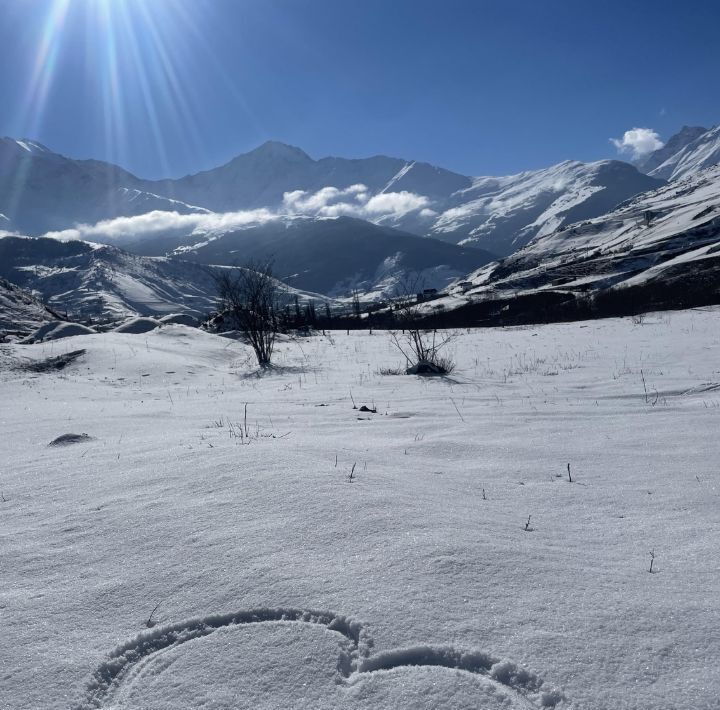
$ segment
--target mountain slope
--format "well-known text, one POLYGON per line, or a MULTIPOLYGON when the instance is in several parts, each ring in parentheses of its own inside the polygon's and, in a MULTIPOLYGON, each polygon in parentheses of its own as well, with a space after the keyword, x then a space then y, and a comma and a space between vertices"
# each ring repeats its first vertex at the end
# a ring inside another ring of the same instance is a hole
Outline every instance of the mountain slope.
POLYGON ((495 256, 479 249, 466 248, 376 225, 355 218, 317 219, 296 217, 273 220, 230 231, 201 234, 185 240, 160 240, 137 243, 127 247, 145 254, 171 253, 184 259, 209 264, 241 265, 249 259, 273 259, 275 275, 296 288, 337 296, 348 296, 353 289, 383 295, 391 294, 398 280, 410 272, 420 272, 426 287, 442 288, 463 273, 493 260, 495 256))
POLYGON ((142 181, 119 167, 100 161, 70 159, 55 153, 36 142, 3 138, 0 141, 0 212, 20 233, 39 234, 71 227, 78 223, 92 223, 121 216, 140 215, 156 209, 175 211, 181 214, 206 211, 142 189, 142 181))
POLYGON ((682 177, 692 175, 706 168, 711 167, 720 163, 720 125, 703 133, 668 158, 650 173, 654 177, 670 180, 676 180, 682 177))
POLYGON ((312 199, 317 196, 318 210, 313 216, 322 216, 322 190, 331 187, 341 191, 362 184, 371 195, 406 192, 426 198, 426 211, 410 210, 398 215, 376 215, 368 217, 374 221, 425 236, 432 236, 445 241, 476 246, 501 255, 510 253, 541 233, 549 232, 564 223, 601 214, 638 193, 658 187, 663 181, 645 176, 628 164, 618 161, 605 161, 588 164, 570 160, 546 169, 497 178, 492 177, 470 178, 423 163, 379 156, 363 159, 324 158, 316 161, 299 149, 276 142, 269 142, 221 167, 178 180, 147 184, 145 188, 218 211, 283 207, 285 194, 301 191, 312 199))
POLYGON ((518 252, 471 275, 463 286, 463 299, 508 302, 532 295, 564 303, 569 310, 582 307, 589 316, 604 303, 613 312, 629 312, 640 309, 678 307, 683 305, 720 302, 720 165, 695 175, 675 181, 653 192, 639 196, 606 215, 558 230, 534 241, 518 252))
POLYGON ((506 255, 525 245, 534 238, 549 233, 565 224, 601 215, 633 195, 662 186, 662 181, 643 175, 630 165, 619 161, 603 161, 587 164, 576 161, 567 161, 546 169, 499 178, 476 178, 472 187, 455 196, 458 205, 448 209, 437 218, 431 230, 432 235, 480 247, 501 255, 506 255))
POLYGON ((96 245, 81 241, 61 242, 49 238, 0 237, 0 276, 24 288, 32 289, 41 294, 44 300, 59 311, 79 318, 114 319, 131 315, 160 315, 178 311, 201 315, 214 308, 216 287, 207 269, 198 265, 171 259, 139 257, 110 246, 96 245))
POLYGON ((670 137, 663 147, 654 151, 647 155, 632 161, 635 166, 642 172, 646 174, 650 173, 702 135, 707 132, 708 128, 683 126, 679 132, 670 137))
POLYGON ((608 161, 586 164, 571 160, 546 169, 509 176, 471 178, 421 162, 378 156, 364 159, 324 158, 315 161, 300 149, 271 141, 214 169, 176 180, 144 181, 113 165, 95 161, 75 161, 54 153, 34 141, 0 140, 0 209, 16 231, 36 235, 59 231, 79 223, 93 224, 118 217, 139 216, 157 210, 182 214, 225 213, 261 209, 278 216, 302 215, 311 217, 352 216, 415 234, 483 248, 499 255, 507 255, 536 237, 574 220, 595 217, 642 191, 657 188, 663 181, 644 175, 627 163, 608 161))
POLYGON ((0 277, 0 341, 5 333, 11 333, 17 335, 25 335, 33 331, 45 322, 58 319, 58 315, 48 308, 34 296, 27 291, 0 277))
POLYGON ((364 184, 372 194, 407 191, 435 198, 443 198, 470 185, 470 178, 424 163, 380 156, 363 159, 350 159, 330 157, 314 160, 298 148, 273 141, 269 141, 250 152, 239 156, 222 166, 176 180, 148 181, 144 183, 146 189, 221 212, 262 207, 276 207, 282 204, 284 193, 299 190, 312 192, 331 186, 342 190, 357 184, 364 184))
MULTIPOLYGON (((215 309, 217 301, 217 285, 212 272, 217 268, 172 257, 152 257, 133 254, 109 245, 94 244, 78 240, 63 242, 50 238, 7 236, 0 238, 0 276, 17 285, 41 294, 44 300, 59 312, 78 319, 115 320, 129 316, 159 316, 178 312, 200 317, 215 309)), ((289 302, 297 295, 301 302, 323 299, 321 295, 294 289, 279 283, 279 290, 289 302)))

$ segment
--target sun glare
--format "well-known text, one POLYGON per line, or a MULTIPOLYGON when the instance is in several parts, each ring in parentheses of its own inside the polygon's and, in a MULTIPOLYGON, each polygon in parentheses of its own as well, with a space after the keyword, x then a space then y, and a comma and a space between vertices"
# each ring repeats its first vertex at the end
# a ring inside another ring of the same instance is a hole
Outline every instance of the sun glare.
POLYGON ((24 127, 24 134, 32 137, 39 134, 43 122, 51 118, 47 115, 54 86, 59 86, 62 60, 66 52, 84 55, 84 85, 94 106, 101 108, 107 158, 122 164, 128 143, 141 131, 150 135, 160 170, 169 174, 166 131, 160 127, 159 106, 175 118, 177 131, 187 140, 186 149, 200 153, 199 122, 190 87, 198 85, 190 77, 197 79, 192 59, 196 52, 212 53, 212 45, 199 28, 203 14, 212 10, 204 1, 191 3, 184 0, 149 2, 142 0, 53 0, 46 7, 34 40, 34 60, 24 99, 17 115, 17 125, 24 127))

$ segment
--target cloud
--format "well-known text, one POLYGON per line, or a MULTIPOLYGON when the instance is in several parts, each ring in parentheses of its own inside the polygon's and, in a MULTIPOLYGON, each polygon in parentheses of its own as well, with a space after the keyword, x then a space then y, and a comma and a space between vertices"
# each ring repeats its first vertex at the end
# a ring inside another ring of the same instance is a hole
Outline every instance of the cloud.
POLYGON ((621 139, 612 138, 610 140, 620 153, 632 153, 632 158, 637 159, 654 151, 663 147, 664 143, 660 139, 660 137, 657 132, 649 128, 636 128, 626 131, 621 139))
POLYGON ((323 217, 351 216, 376 222, 391 221, 413 212, 427 218, 436 214, 429 208, 430 200, 425 196, 405 191, 384 193, 371 196, 366 185, 356 184, 343 189, 329 186, 314 192, 300 190, 284 193, 283 210, 286 214, 298 214, 323 217))
POLYGON ((226 213, 213 213, 181 214, 177 212, 156 210, 141 215, 104 220, 92 225, 88 224, 79 224, 72 228, 47 233, 42 236, 65 241, 79 239, 91 241, 98 240, 122 243, 160 234, 170 235, 175 233, 192 234, 245 227, 251 224, 263 223, 278 217, 267 209, 252 210, 226 213))
POLYGON ((322 218, 336 218, 342 216, 350 216, 378 223, 395 220, 413 212, 423 219, 431 219, 437 215, 429 206, 431 202, 427 197, 405 191, 370 195, 367 187, 360 183, 341 189, 330 185, 314 192, 299 190, 285 193, 281 207, 275 211, 266 208, 224 213, 205 213, 183 214, 173 211, 156 210, 140 215, 103 220, 95 224, 78 224, 71 228, 47 233, 43 236, 65 241, 77 239, 83 240, 115 243, 120 245, 155 236, 195 236, 227 231, 295 216, 306 216, 322 218))

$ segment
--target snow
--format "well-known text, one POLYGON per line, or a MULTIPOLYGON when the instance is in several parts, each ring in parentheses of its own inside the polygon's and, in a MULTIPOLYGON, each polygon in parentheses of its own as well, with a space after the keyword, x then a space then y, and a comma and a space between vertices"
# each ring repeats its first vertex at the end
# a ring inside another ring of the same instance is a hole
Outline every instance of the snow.
POLYGON ((61 339, 79 335, 90 334, 96 332, 93 329, 77 323, 72 323, 54 320, 43 325, 23 340, 23 343, 29 344, 61 339))
POLYGON ((162 325, 160 321, 149 317, 136 317, 128 320, 113 329, 114 331, 120 333, 139 334, 143 334, 158 328, 162 325))
POLYGON ((641 324, 628 319, 458 333, 448 350, 458 367, 447 379, 379 375, 379 369, 404 364, 385 334, 351 333, 278 342, 275 369, 258 373, 247 347, 191 328, 170 325, 141 336, 110 332, 33 345, 2 345, 0 470, 3 584, 0 588, 2 705, 13 710, 182 708, 571 708, 575 710, 717 709, 720 608, 718 429, 720 413, 720 310, 715 308, 650 316, 641 324), (34 373, 16 364, 85 350, 60 372, 34 373), (58 448, 47 444, 68 433, 81 438, 58 448), (376 415, 353 409, 353 402, 377 407, 376 415))
MULTIPOLYGON (((502 288, 512 295, 556 287, 553 280, 561 276, 563 291, 584 284, 599 288, 636 286, 653 280, 659 283, 673 268, 684 264, 698 269, 696 276, 705 268, 711 269, 718 252, 718 224, 720 220, 720 166, 715 166, 672 182, 654 191, 642 194, 618 206, 615 210, 597 218, 560 228, 543 236, 539 236, 522 249, 501 262, 483 267, 466 278, 474 285, 471 292, 474 296, 491 295, 502 288)), ((446 308, 455 308, 462 303, 449 297, 444 304, 446 308)))
POLYGON ((174 324, 197 327, 199 323, 199 320, 190 315, 185 313, 171 313, 158 319, 161 324, 174 324))
POLYGON ((649 174, 653 176, 674 180, 695 175, 700 171, 707 168, 720 164, 720 125, 707 131, 669 157, 649 174))
POLYGON ((412 161, 405 164, 387 183, 380 191, 379 194, 391 191, 392 187, 406 176, 408 172, 412 169, 415 164, 415 161, 412 161))
POLYGON ((46 321, 56 319, 57 315, 49 310, 36 298, 29 292, 18 287, 0 277, 0 341, 2 341, 5 331, 17 335, 26 335, 37 328, 46 321))
POLYGON ((549 168, 507 176, 474 178, 472 186, 454 195, 457 204, 443 211, 432 226, 431 233, 435 236, 453 237, 462 244, 485 248, 500 255, 506 255, 525 245, 533 239, 547 234, 567 223, 597 216, 612 208, 618 203, 648 189, 658 187, 663 184, 641 174, 631 166, 617 161, 600 161, 588 164, 577 161, 565 161, 549 168))

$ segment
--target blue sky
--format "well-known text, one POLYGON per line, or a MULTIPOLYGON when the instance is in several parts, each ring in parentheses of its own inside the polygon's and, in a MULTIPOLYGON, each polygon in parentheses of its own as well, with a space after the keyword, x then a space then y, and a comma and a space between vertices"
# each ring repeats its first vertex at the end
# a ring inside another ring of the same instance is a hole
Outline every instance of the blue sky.
POLYGON ((0 135, 34 138, 71 157, 109 159, 144 177, 177 176, 215 166, 272 138, 300 146, 312 157, 385 154, 427 161, 467 174, 503 174, 546 166, 565 159, 595 160, 618 155, 610 140, 635 127, 650 127, 666 138, 684 124, 711 126, 720 122, 720 95, 718 91, 720 2, 704 1, 457 0, 0 0, 0 135))

